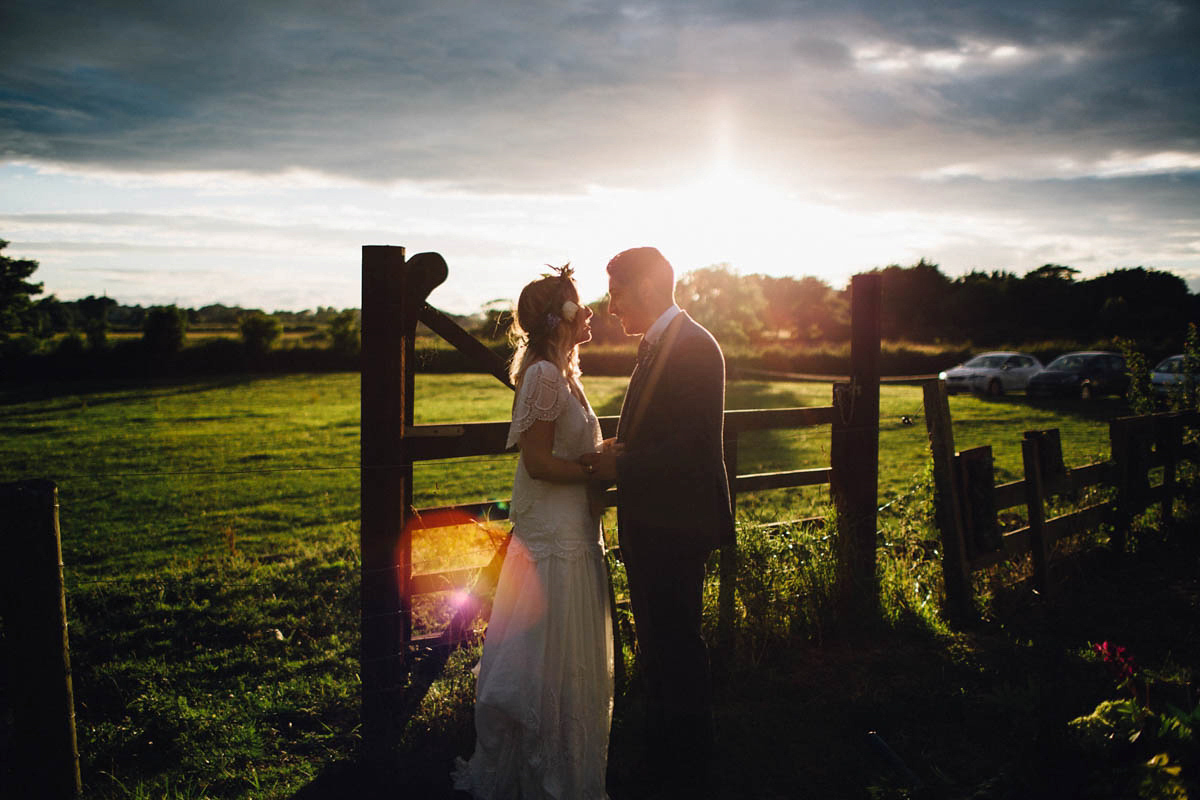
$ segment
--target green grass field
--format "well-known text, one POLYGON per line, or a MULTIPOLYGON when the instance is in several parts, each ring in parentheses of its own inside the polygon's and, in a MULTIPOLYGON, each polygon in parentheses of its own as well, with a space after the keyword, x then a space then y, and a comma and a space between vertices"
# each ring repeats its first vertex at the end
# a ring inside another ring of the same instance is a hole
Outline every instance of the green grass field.
MULTIPOLYGON (((113 384, 79 383, 6 391, 0 398, 0 482, 41 476, 58 482, 80 742, 87 796, 103 798, 288 798, 354 753, 358 738, 358 524, 359 380, 355 374, 113 384)), ((768 663, 823 635, 820 601, 829 574, 828 537, 755 533, 761 524, 825 513, 829 501, 823 488, 759 493, 738 499, 742 564, 739 583, 741 670, 768 663)), ((880 442, 881 566, 886 614, 894 625, 916 624, 933 637, 947 635, 936 614, 941 572, 923 544, 932 539, 929 460, 919 387, 886 386, 882 388, 880 442)), ((957 448, 992 444, 999 482, 1019 477, 1021 431, 1059 427, 1068 466, 1108 457, 1107 419, 1124 411, 1118 401, 1034 407, 1022 398, 993 399, 951 398, 957 448)), ((400 759, 469 752, 472 687, 468 671, 477 650, 458 653, 411 723, 400 759)), ((417 380, 417 423, 507 419, 512 393, 489 377, 474 375, 420 375, 417 380)), ((507 498, 516 458, 501 456, 419 464, 415 491, 417 507, 507 498)), ((828 465, 829 429, 757 432, 740 444, 740 473, 828 465)), ((735 382, 727 389, 730 409, 827 405, 832 387, 818 383, 735 382)), ((595 377, 584 382, 599 415, 618 414, 626 380, 595 377)), ((413 545, 417 572, 447 566, 446 541, 419 541, 413 545)), ((620 742, 636 722, 619 711, 614 731, 614 755, 625 752, 620 742)), ((486 539, 461 554, 463 564, 487 561, 486 539)))

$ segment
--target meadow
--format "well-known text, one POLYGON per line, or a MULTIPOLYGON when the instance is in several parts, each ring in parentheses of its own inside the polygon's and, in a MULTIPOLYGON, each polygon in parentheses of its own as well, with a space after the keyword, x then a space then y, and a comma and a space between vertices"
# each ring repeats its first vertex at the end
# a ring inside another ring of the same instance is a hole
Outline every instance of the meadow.
MULTIPOLYGON (((352 767, 358 741, 358 518, 359 380, 355 373, 126 382, 70 382, 4 390, 0 398, 0 482, 40 476, 57 481, 82 765, 88 798, 262 798, 343 796, 365 779, 352 767)), ((960 725, 982 730, 1013 708, 1028 710, 1043 694, 1017 676, 1022 651, 1044 657, 1046 669, 1091 674, 1086 652, 1048 655, 1033 648, 1034 633, 1000 634, 993 664, 968 637, 948 629, 937 612, 941 588, 920 387, 884 385, 880 419, 880 567, 885 620, 866 648, 831 638, 825 600, 831 578, 829 533, 787 522, 829 513, 825 489, 784 490, 740 496, 737 652, 713 659, 724 686, 721 728, 733 743, 722 784, 760 796, 795 796, 797 786, 825 786, 823 796, 910 797, 903 775, 855 746, 866 729, 910 715, 934 743, 897 730, 889 740, 913 758, 938 765, 921 773, 967 791, 1029 754, 1022 748, 967 758, 943 714, 985 713, 960 725), (962 694, 953 713, 924 706, 954 686, 962 694), (810 727, 811 719, 837 720, 831 731, 810 727)), ((1033 406, 1022 398, 951 398, 957 448, 992 444, 999 481, 1019 478, 1021 431, 1059 427, 1067 465, 1090 463, 1108 455, 1107 419, 1124 412, 1120 400, 1033 406)), ((470 753, 472 666, 478 645, 457 652, 409 724, 389 780, 403 782, 419 796, 439 796, 450 757, 470 753)), ((416 421, 420 424, 507 419, 512 393, 487 375, 417 375, 416 421)), ((423 463, 416 468, 415 502, 420 507, 507 498, 516 457, 509 455, 423 463)), ((828 465, 829 427, 747 434, 739 448, 739 473, 828 465)), ((730 409, 827 405, 830 384, 738 381, 728 385, 730 409)), ((619 789, 638 737, 637 685, 631 684, 618 704, 614 729, 612 785, 619 789)), ((417 572, 488 560, 488 546, 419 539, 413 546, 417 572)), ((1028 602, 1028 594, 1003 592, 1021 578, 1011 572, 986 576, 984 618, 1001 619, 1004 601, 1028 602)), ((595 376, 584 381, 598 415, 617 414, 626 379, 595 376)), ((1104 681, 1091 679, 1066 694, 1093 702, 1104 681)))

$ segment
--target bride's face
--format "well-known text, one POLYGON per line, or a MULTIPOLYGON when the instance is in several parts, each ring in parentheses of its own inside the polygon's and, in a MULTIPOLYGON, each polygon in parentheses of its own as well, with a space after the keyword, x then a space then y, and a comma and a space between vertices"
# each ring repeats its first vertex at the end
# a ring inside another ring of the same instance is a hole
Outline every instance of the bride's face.
POLYGON ((591 340, 592 336, 592 330, 590 324, 593 313, 590 308, 575 301, 579 307, 574 320, 571 324, 573 326, 574 340, 574 344, 582 344, 591 340))

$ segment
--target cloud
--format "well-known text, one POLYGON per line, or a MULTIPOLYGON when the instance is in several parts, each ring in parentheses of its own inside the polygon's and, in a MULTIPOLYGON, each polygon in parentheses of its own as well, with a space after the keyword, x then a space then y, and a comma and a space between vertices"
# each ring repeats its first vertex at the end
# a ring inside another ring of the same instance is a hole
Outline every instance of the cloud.
POLYGON ((484 191, 577 190, 589 184, 643 185, 676 177, 711 151, 713 102, 730 101, 741 118, 739 147, 790 168, 816 158, 850 160, 859 141, 872 142, 871 169, 889 174, 936 168, 943 157, 979 159, 990 144, 1038 155, 1057 148, 1098 158, 1107 152, 1194 152, 1197 148, 1196 49, 1198 14, 1174 3, 1069 3, 948 4, 712 2, 681 5, 524 2, 509 4, 405 3, 384 11, 371 4, 282 3, 56 4, 38 0, 11 0, 2 13, 7 42, 0 69, 0 147, 9 157, 141 171, 222 170, 272 174, 296 168, 368 181, 438 181, 484 191))

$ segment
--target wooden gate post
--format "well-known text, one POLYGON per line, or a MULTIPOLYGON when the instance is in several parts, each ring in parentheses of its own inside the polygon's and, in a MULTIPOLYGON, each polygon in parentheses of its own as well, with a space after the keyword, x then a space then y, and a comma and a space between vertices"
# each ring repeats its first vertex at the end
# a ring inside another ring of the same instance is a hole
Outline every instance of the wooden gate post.
POLYGON ((74 713, 56 485, 48 480, 32 480, 0 485, 0 615, 4 620, 8 651, 8 673, 15 727, 13 760, 16 780, 13 797, 72 798, 82 794, 74 713))
POLYGON ((360 543, 362 557, 361 660, 363 743, 367 755, 380 756, 399 738, 411 630, 411 527, 413 487, 413 462, 404 436, 414 422, 415 332, 427 295, 447 277, 446 261, 437 253, 421 253, 406 261, 404 247, 364 246, 362 251, 361 460, 360 486, 361 520, 360 543))
POLYGON ((878 497, 879 371, 881 324, 881 276, 877 274, 858 274, 851 279, 851 360, 850 383, 834 386, 835 417, 831 433, 831 489, 838 519, 836 601, 843 621, 852 627, 877 617, 879 596, 876 569, 876 532, 878 497))
POLYGON ((1145 510, 1149 489, 1147 472, 1149 467, 1149 440, 1153 435, 1145 417, 1124 417, 1111 420, 1109 424, 1114 480, 1117 490, 1116 507, 1111 547, 1116 553, 1124 553, 1134 517, 1145 510))
POLYGON ((963 519, 958 482, 955 478, 955 447, 947 391, 943 380, 927 381, 923 386, 923 400, 933 465, 936 524, 942 542, 942 562, 948 617, 962 625, 976 619, 971 582, 971 572, 967 558, 963 519))
POLYGON ((363 744, 367 753, 377 753, 397 738, 391 722, 405 681, 407 648, 411 635, 411 610, 408 603, 411 572, 411 540, 403 532, 412 498, 412 463, 405 460, 404 427, 412 418, 412 340, 404 334, 405 251, 403 247, 364 246, 362 251, 361 392, 360 448, 361 452, 360 500, 361 504, 361 661, 363 744))

